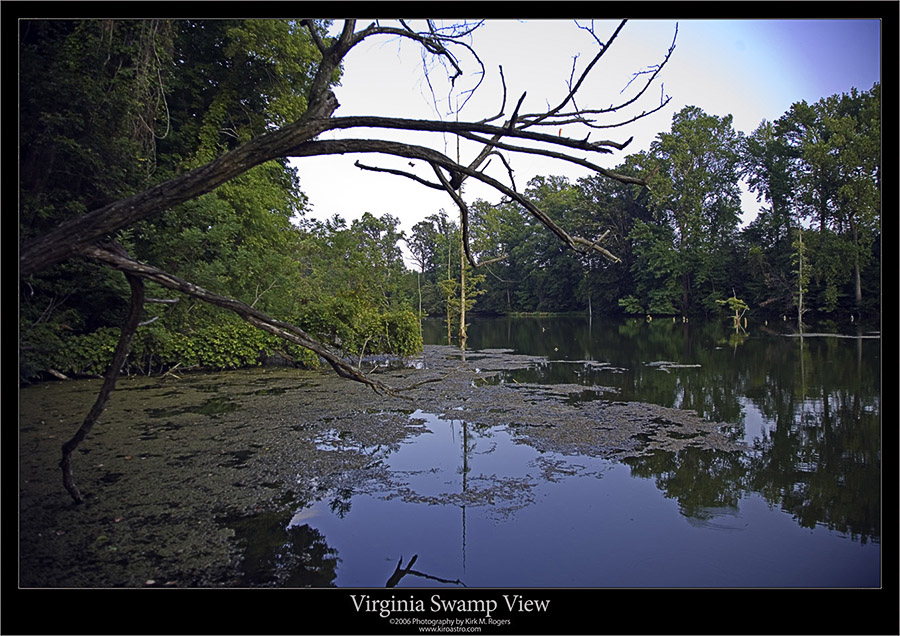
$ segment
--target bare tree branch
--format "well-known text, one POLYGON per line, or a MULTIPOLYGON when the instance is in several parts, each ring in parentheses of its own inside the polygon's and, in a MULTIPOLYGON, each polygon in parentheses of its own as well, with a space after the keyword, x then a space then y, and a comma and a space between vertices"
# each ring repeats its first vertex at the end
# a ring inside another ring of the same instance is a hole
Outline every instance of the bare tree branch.
MULTIPOLYGON (((489 156, 493 155, 498 157, 505 167, 509 176, 512 189, 517 190, 515 183, 514 176, 514 172, 512 168, 504 156, 500 153, 493 150, 487 154, 489 156)), ((489 163, 485 165, 484 170, 486 170, 489 163)))
POLYGON ((623 20, 617 28, 606 44, 601 46, 601 49, 588 64, 577 81, 570 89, 568 94, 559 105, 539 115, 533 115, 534 119, 528 118, 528 122, 524 125, 534 125, 542 121, 554 116, 565 107, 567 103, 573 99, 575 94, 578 90, 592 69, 607 51, 612 43, 624 27, 628 20, 623 20))
MULTIPOLYGON (((561 153, 535 148, 515 146, 465 133, 460 133, 461 137, 482 143, 488 146, 518 152, 555 158, 577 164, 586 167, 614 180, 633 185, 647 186, 647 180, 614 172, 582 159, 561 153)), ((624 143, 627 145, 631 139, 624 143)))
POLYGON ((179 278, 155 267, 138 262, 124 254, 115 252, 100 246, 90 246, 83 251, 85 256, 120 270, 133 277, 145 278, 165 287, 197 298, 206 302, 232 311, 248 322, 279 337, 309 349, 327 361, 339 376, 365 384, 377 392, 394 395, 396 391, 391 387, 370 378, 359 372, 324 345, 314 339, 301 329, 289 323, 272 318, 260 311, 239 301, 213 293, 199 286, 179 278))
MULTIPOLYGON (((623 110, 641 98, 669 61, 675 49, 678 30, 677 23, 673 40, 664 58, 659 64, 647 69, 635 73, 622 92, 639 76, 649 74, 650 76, 640 91, 627 101, 601 109, 584 109, 576 107, 574 111, 568 112, 560 112, 567 101, 572 101, 573 106, 575 94, 592 66, 602 55, 615 38, 615 34, 605 45, 598 40, 591 27, 591 34, 603 48, 597 55, 576 83, 571 88, 566 100, 558 107, 547 112, 522 116, 530 125, 550 125, 554 126, 569 123, 581 123, 592 128, 600 129, 620 127, 638 120, 656 112, 668 104, 670 98, 661 99, 660 105, 652 110, 646 111, 626 121, 613 124, 597 124, 595 120, 588 119, 585 115, 603 115, 623 110)), ((616 33, 625 25, 623 21, 616 33)), ((573 62, 572 76, 576 67, 573 62)))
MULTIPOLYGON (((451 133, 472 132, 513 137, 580 150, 608 154, 616 150, 623 150, 628 144, 611 140, 606 140, 590 142, 582 140, 525 130, 518 128, 510 128, 508 123, 501 127, 478 122, 426 120, 369 116, 350 116, 346 117, 335 117, 320 123, 324 127, 321 132, 328 130, 359 128, 377 128, 429 132, 446 132, 451 133)), ((526 116, 518 116, 519 120, 526 116)))
POLYGON ((366 165, 357 160, 354 164, 357 167, 364 170, 387 173, 409 178, 421 184, 433 189, 444 190, 443 186, 439 184, 433 183, 421 178, 414 174, 396 169, 382 168, 366 165))
POLYGON ((503 117, 506 105, 507 89, 505 78, 502 65, 499 65, 499 73, 503 92, 501 102, 499 113, 491 117, 480 120, 478 123, 487 123, 503 117))
POLYGON ((579 252, 584 253, 591 250, 599 252, 614 262, 620 262, 620 259, 607 250, 583 238, 571 236, 540 209, 522 195, 494 179, 472 168, 458 164, 447 156, 430 148, 390 141, 361 139, 343 139, 335 140, 309 141, 291 150, 291 155, 296 157, 356 153, 376 153, 399 156, 411 159, 421 159, 442 167, 452 174, 459 173, 470 176, 489 185, 520 204, 562 240, 566 245, 579 252))
POLYGON ((482 263, 476 262, 471 252, 469 233, 469 225, 468 220, 469 214, 468 207, 452 184, 446 178, 436 164, 432 163, 431 165, 442 184, 445 190, 453 199, 459 208, 461 213, 461 229, 464 251, 467 259, 473 268, 479 268, 480 266, 504 260, 508 256, 502 255, 482 263))
MULTIPOLYGON (((126 273, 126 277, 131 289, 131 301, 129 313, 122 327, 119 339, 111 361, 107 369, 102 386, 92 407, 73 437, 62 446, 62 457, 59 465, 62 471, 64 486, 76 503, 82 503, 85 499, 75 483, 72 465, 72 454, 89 433, 104 411, 110 396, 115 388, 117 380, 129 351, 132 339, 138 326, 143 308, 145 291, 142 280, 136 276, 126 273)), ((111 254, 124 255, 124 250, 117 246, 113 246, 107 250, 111 254)))

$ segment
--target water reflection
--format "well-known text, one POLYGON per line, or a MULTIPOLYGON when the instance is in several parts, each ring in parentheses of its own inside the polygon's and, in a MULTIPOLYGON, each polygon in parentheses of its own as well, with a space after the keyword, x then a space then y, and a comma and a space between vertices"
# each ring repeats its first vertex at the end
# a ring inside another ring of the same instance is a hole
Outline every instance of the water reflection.
MULTIPOLYGON (((421 422, 427 432, 392 446, 357 449, 378 459, 378 470, 355 475, 352 486, 333 475, 319 501, 277 519, 266 517, 251 542, 259 554, 249 560, 259 579, 354 587, 458 585, 516 587, 670 587, 687 586, 868 587, 880 585, 880 341, 867 339, 803 338, 738 333, 718 325, 638 321, 619 324, 568 319, 473 321, 469 334, 470 360, 477 360, 479 349, 500 347, 549 358, 526 369, 500 371, 490 382, 584 385, 568 399, 576 409, 592 400, 640 401, 695 411, 708 420, 727 423, 729 436, 746 443, 747 451, 725 451, 687 445, 678 451, 637 449, 633 455, 616 461, 586 452, 559 452, 534 445, 513 426, 475 425, 464 411, 434 414, 416 410, 409 419, 421 422)), ((352 431, 319 438, 320 449, 354 446, 352 431)))
POLYGON ((241 564, 242 580, 237 584, 251 586, 305 587, 333 587, 339 560, 336 549, 330 548, 321 532, 305 524, 289 524, 291 513, 270 513, 226 520, 224 524, 233 528, 236 541, 243 546, 243 556, 241 564))
POLYGON ((385 585, 386 588, 396 587, 404 577, 409 576, 417 577, 431 581, 442 583, 465 586, 463 582, 458 579, 451 581, 451 580, 420 572, 412 569, 419 555, 413 555, 408 564, 404 568, 402 565, 403 559, 401 557, 394 571, 385 585))
POLYGON ((677 453, 659 451, 651 454, 625 460, 633 475, 653 480, 665 497, 677 501, 680 513, 690 519, 705 519, 711 509, 736 509, 741 499, 747 494, 746 477, 747 460, 743 455, 736 453, 724 453, 689 447, 677 453))
POLYGON ((801 528, 822 525, 861 541, 880 540, 881 459, 880 340, 871 338, 785 337, 774 332, 761 336, 729 333, 719 325, 631 321, 621 324, 561 318, 511 322, 507 319, 476 321, 470 331, 470 343, 510 346, 515 351, 546 354, 551 360, 527 369, 501 372, 494 381, 511 383, 576 384, 607 387, 608 391, 587 390, 572 400, 608 399, 637 400, 694 411, 712 421, 729 423, 731 435, 752 445, 754 451, 748 458, 691 449, 677 455, 661 453, 628 461, 637 476, 654 477, 663 492, 678 500, 687 517, 702 507, 731 505, 745 492, 759 492, 769 502, 792 514, 801 528), (761 423, 747 427, 747 413, 761 417, 761 423))

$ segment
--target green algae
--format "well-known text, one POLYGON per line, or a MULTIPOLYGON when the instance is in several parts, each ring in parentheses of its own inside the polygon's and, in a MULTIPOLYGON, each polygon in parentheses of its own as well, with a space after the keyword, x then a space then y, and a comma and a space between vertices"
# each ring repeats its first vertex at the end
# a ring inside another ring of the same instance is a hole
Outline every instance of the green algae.
MULTIPOLYGON (((716 425, 691 413, 647 404, 607 401, 605 388, 574 385, 501 384, 489 381, 499 372, 547 362, 543 357, 517 355, 498 349, 461 353, 453 347, 428 346, 419 369, 389 369, 377 375, 380 380, 395 387, 419 385, 397 397, 374 394, 369 388, 322 371, 270 368, 174 377, 122 378, 101 420, 75 453, 73 470, 87 502, 75 506, 62 486, 58 466, 61 445, 74 433, 101 387, 97 379, 42 384, 21 389, 19 423, 20 586, 27 587, 125 587, 160 586, 206 587, 271 584, 248 572, 247 528, 240 520, 269 514, 281 520, 289 512, 327 498, 340 510, 342 493, 381 492, 408 502, 447 505, 416 492, 384 470, 385 459, 405 441, 423 433, 422 421, 410 416, 418 408, 446 419, 463 419, 477 427, 506 427, 515 442, 573 457, 584 455, 620 459, 690 446, 729 451, 741 449, 716 425), (588 402, 577 398, 586 391, 592 392, 588 402)), ((501 516, 530 504, 534 481, 482 475, 472 477, 469 489, 456 504, 490 506, 501 516)), ((542 465, 543 479, 557 479, 577 470, 577 463, 542 465)), ((303 578, 282 580, 302 585, 322 578, 314 572, 303 578)), ((318 537, 304 537, 308 545, 318 545, 318 537)))

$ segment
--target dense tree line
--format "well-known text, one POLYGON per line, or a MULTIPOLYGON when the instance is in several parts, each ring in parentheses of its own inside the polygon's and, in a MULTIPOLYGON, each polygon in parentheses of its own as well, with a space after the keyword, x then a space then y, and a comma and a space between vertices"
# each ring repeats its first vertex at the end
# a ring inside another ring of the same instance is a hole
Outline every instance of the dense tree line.
MULTIPOLYGON (((880 85, 868 91, 832 96, 813 104, 797 103, 776 122, 763 122, 750 136, 733 130, 732 121, 690 106, 674 115, 671 131, 660 133, 648 151, 627 156, 615 170, 571 181, 561 176, 535 177, 523 194, 557 224, 577 236, 601 237, 618 262, 592 250, 574 251, 521 201, 509 196, 497 205, 479 200, 469 206, 468 247, 485 266, 466 273, 466 308, 481 311, 717 315, 720 301, 737 295, 755 311, 773 314, 878 315, 880 303, 880 85), (763 205, 755 221, 741 229, 738 183, 744 177, 763 205)), ((22 21, 20 39, 20 101, 20 242, 39 237, 51 228, 198 167, 260 135, 298 119, 304 113, 327 21, 311 26, 288 20, 204 21, 22 21)), ((135 258, 298 326, 352 358, 379 352, 410 354, 422 346, 416 315, 443 317, 451 325, 460 312, 460 218, 441 210, 417 223, 406 236, 393 216, 313 222, 303 219, 307 204, 297 172, 284 157, 262 162, 213 190, 119 231, 115 237, 135 258), (414 269, 404 267, 400 245, 412 254, 414 269)), ((26 380, 51 370, 66 374, 103 373, 128 307, 128 285, 119 274, 89 259, 69 259, 22 278, 20 304, 20 374, 26 380)), ((148 282, 149 305, 125 367, 130 371, 154 372, 178 365, 224 368, 253 364, 271 354, 313 365, 312 352, 253 328, 230 313, 148 282)))
MULTIPOLYGON (((844 320, 880 314, 880 84, 870 90, 831 96, 810 105, 800 101, 774 123, 765 121, 749 136, 733 129, 731 116, 717 117, 692 106, 675 113, 670 131, 660 133, 647 151, 629 155, 614 171, 625 175, 653 174, 646 189, 594 175, 571 182, 564 176, 536 177, 528 184, 526 195, 559 222, 587 236, 610 232, 606 245, 622 260, 617 263, 567 250, 545 232, 535 231, 535 222, 518 203, 477 201, 472 207, 475 242, 484 258, 507 257, 484 270, 477 310, 489 312, 583 312, 595 314, 672 315, 709 318, 721 315, 723 301, 734 297, 744 301, 757 316, 832 317, 844 320), (756 219, 741 228, 740 180, 744 179, 761 203, 756 219)), ((424 311, 442 316, 441 280, 453 275, 453 222, 442 215, 430 217, 413 228, 411 243, 422 278, 424 311)))

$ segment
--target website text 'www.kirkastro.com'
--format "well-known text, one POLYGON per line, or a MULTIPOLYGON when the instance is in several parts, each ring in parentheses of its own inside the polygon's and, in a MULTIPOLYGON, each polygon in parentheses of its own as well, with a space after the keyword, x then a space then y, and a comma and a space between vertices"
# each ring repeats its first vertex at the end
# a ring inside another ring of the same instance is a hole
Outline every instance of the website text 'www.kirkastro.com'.
POLYGON ((399 617, 390 619, 391 624, 396 625, 403 624, 417 626, 420 633, 480 633, 484 626, 496 627, 501 626, 508 626, 512 623, 510 619, 497 619, 489 617, 443 618, 432 619, 413 617, 399 617))

